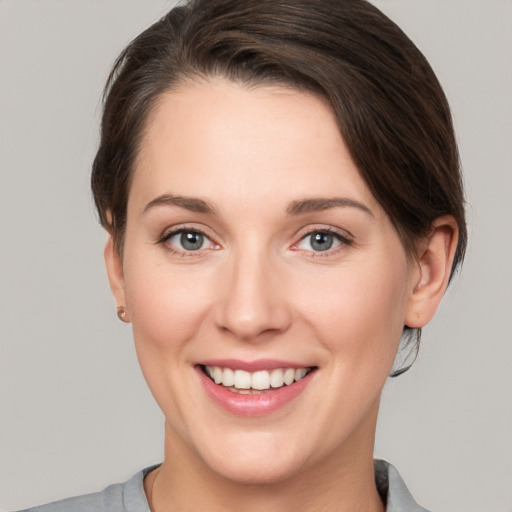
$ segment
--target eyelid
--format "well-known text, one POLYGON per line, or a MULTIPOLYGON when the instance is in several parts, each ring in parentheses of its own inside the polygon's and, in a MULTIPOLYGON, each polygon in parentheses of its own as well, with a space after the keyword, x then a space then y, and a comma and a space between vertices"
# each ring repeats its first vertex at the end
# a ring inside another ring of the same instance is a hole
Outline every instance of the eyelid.
POLYGON ((185 224, 180 224, 175 226, 169 227, 160 235, 158 237, 155 243, 165 246, 168 251, 185 256, 199 256, 210 250, 216 250, 220 248, 220 244, 217 243, 212 235, 208 234, 206 230, 195 225, 185 224), (192 251, 182 250, 178 248, 169 246, 167 243, 172 237, 184 232, 192 232, 200 234, 210 241, 212 247, 208 247, 207 249, 203 249, 192 251))
MULTIPOLYGON (((310 252, 312 257, 324 257, 336 253, 353 244, 355 238, 348 230, 342 229, 327 225, 310 225, 298 231, 295 236, 296 240, 289 249, 296 251, 310 252), (327 233, 335 237, 341 243, 333 249, 328 249, 324 251, 316 251, 298 248, 298 245, 306 238, 316 233, 327 233)), ((168 251, 177 254, 185 256, 198 256, 203 254, 208 251, 221 249, 221 246, 209 232, 210 230, 190 224, 180 224, 166 228, 162 234, 157 237, 155 243, 165 246, 168 251), (194 251, 181 250, 178 248, 170 246, 166 243, 170 238, 184 232, 192 232, 199 233, 210 241, 211 246, 207 248, 194 251)))
POLYGON ((332 255, 353 244, 354 240, 354 236, 346 230, 341 230, 332 226, 318 225, 314 225, 300 230, 297 234, 298 240, 292 244, 291 249, 295 251, 303 251, 311 254, 312 257, 323 257, 332 255), (323 251, 315 251, 299 248, 298 246, 304 239, 316 233, 327 233, 335 237, 340 243, 337 247, 323 251))
POLYGON ((349 241, 353 241, 355 237, 351 232, 345 229, 338 228, 331 225, 319 224, 311 224, 307 226, 298 230, 295 236, 298 240, 302 240, 305 237, 313 233, 321 232, 326 233, 332 234, 342 239, 349 241))

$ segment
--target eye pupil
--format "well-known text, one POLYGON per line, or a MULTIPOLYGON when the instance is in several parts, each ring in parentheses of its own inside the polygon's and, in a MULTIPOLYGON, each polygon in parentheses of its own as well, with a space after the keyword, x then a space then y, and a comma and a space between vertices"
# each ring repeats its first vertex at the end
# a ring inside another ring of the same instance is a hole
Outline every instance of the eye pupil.
POLYGON ((196 232, 192 232, 183 232, 180 237, 180 242, 183 248, 187 250, 191 250, 192 251, 201 249, 204 242, 204 236, 200 233, 196 232))
POLYGON ((323 233, 319 232, 312 235, 311 238, 311 247, 316 251, 324 251, 329 250, 332 246, 334 241, 333 236, 327 233, 323 233))

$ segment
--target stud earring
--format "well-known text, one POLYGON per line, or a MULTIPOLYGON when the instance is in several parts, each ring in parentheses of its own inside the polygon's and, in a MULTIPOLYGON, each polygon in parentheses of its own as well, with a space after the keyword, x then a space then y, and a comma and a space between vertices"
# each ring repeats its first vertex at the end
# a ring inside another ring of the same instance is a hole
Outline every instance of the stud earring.
POLYGON ((127 311, 125 307, 126 306, 119 306, 116 308, 117 312, 117 316, 121 322, 128 323, 130 322, 127 311))

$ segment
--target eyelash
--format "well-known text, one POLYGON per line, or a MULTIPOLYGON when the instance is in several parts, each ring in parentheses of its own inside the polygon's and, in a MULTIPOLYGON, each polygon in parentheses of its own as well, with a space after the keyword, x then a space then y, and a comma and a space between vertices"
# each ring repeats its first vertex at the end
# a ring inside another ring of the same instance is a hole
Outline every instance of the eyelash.
POLYGON ((158 239, 156 243, 164 246, 167 251, 181 257, 193 257, 202 256, 206 251, 211 250, 212 246, 206 249, 192 250, 178 249, 169 244, 168 245, 169 240, 178 235, 186 233, 200 235, 210 242, 210 244, 218 248, 219 246, 212 241, 210 236, 200 229, 194 228, 181 227, 171 231, 171 232, 166 233, 158 239))
POLYGON ((308 253, 309 257, 316 258, 323 258, 332 256, 345 249, 353 244, 353 240, 347 236, 345 236, 336 231, 331 228, 314 228, 302 235, 299 241, 292 246, 292 249, 296 251, 303 251, 308 253), (331 236, 339 243, 336 247, 327 249, 323 251, 318 251, 302 249, 298 246, 309 237, 318 234, 331 236))
MULTIPOLYGON (((347 247, 351 246, 354 243, 352 239, 337 232, 330 228, 316 228, 308 231, 301 236, 299 240, 290 248, 293 250, 308 253, 309 257, 315 258, 332 256, 347 247), (318 234, 332 236, 339 244, 335 248, 331 248, 321 251, 317 251, 305 249, 300 249, 299 245, 308 238, 318 234)), ((220 247, 212 241, 210 237, 202 229, 194 228, 180 227, 169 232, 160 237, 156 243, 164 246, 167 251, 182 257, 195 257, 202 256, 207 251, 213 248, 193 250, 177 249, 168 244, 169 240, 178 235, 186 233, 200 235, 210 242, 214 246, 214 250, 220 247)))

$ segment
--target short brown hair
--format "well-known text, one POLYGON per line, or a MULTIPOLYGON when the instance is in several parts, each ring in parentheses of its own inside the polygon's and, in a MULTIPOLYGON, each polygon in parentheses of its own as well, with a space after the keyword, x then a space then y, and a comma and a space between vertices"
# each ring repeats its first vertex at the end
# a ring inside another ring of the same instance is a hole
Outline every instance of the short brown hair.
MULTIPOLYGON (((112 232, 117 249, 122 253, 128 196, 133 168, 147 118, 159 95, 195 78, 222 77, 251 86, 277 84, 316 94, 330 104, 350 153, 368 187, 394 224, 408 254, 413 254, 417 240, 428 234, 435 219, 444 215, 453 215, 458 226, 459 238, 451 275, 462 262, 467 240, 463 190, 458 151, 448 104, 437 78, 423 55, 397 25, 366 0, 192 0, 175 8, 133 40, 117 59, 106 85, 100 144, 93 166, 92 188, 101 223, 112 232)), ((405 328, 406 337, 414 334, 405 328)))

